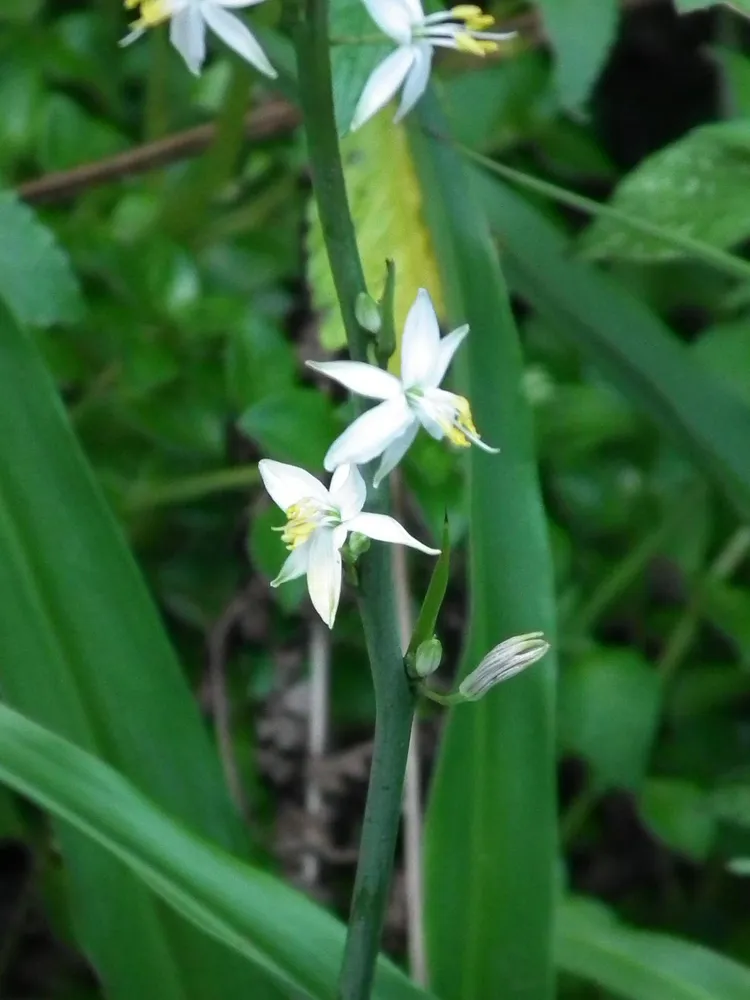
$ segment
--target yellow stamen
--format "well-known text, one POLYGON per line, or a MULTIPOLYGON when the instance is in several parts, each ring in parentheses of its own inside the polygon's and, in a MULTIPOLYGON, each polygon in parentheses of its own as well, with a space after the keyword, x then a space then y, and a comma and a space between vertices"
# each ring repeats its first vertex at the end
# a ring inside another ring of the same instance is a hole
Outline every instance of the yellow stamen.
POLYGON ((455 396, 455 416, 452 422, 447 422, 443 425, 447 438, 456 446, 465 448, 471 446, 471 440, 469 436, 479 437, 474 424, 468 400, 463 397, 455 396))
POLYGON ((136 10, 140 7, 138 20, 133 23, 134 28, 148 28, 156 26, 169 19, 171 15, 169 0, 124 0, 125 9, 136 10))
POLYGON ((287 523, 281 530, 281 537, 290 552, 306 542, 321 523, 321 508, 319 503, 310 498, 305 498, 290 506, 286 511, 287 523))
POLYGON ((456 20, 463 21, 469 30, 474 31, 481 31, 495 23, 495 18, 491 15, 484 13, 480 7, 473 5, 459 5, 451 9, 450 13, 456 20))
POLYGON ((460 32, 455 35, 456 46, 458 50, 482 57, 498 50, 498 46, 496 42, 476 39, 466 32, 460 32))

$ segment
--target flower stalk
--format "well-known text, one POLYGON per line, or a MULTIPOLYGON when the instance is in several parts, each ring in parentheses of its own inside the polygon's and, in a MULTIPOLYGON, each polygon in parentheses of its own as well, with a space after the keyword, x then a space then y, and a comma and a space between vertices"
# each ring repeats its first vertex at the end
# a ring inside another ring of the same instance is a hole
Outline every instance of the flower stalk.
MULTIPOLYGON (((389 553, 385 546, 374 546, 358 563, 360 607, 376 697, 376 717, 373 756, 351 911, 338 992, 339 1000, 367 1000, 370 995, 390 882, 400 817, 402 791, 416 697, 404 669, 399 639, 389 553)), ((356 305, 359 294, 367 291, 347 199, 334 116, 329 48, 327 0, 303 0, 296 33, 301 98, 314 188, 324 238, 352 360, 367 361, 367 335, 357 322, 356 305)), ((381 511, 386 503, 386 491, 373 496, 381 511)))

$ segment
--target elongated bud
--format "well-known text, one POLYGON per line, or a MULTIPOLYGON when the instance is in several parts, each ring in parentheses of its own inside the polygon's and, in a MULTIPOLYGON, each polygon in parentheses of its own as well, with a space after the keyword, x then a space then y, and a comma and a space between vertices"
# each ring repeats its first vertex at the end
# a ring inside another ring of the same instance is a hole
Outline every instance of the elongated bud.
POLYGON ((377 303, 370 295, 365 292, 360 292, 357 296, 355 304, 355 313, 357 321, 362 328, 373 334, 377 334, 381 330, 382 322, 380 309, 377 303))
POLYGON ((351 562, 355 562, 360 556, 370 548, 370 538, 358 532, 352 532, 347 541, 345 554, 351 562))
POLYGON ((465 701, 476 701, 485 695, 493 686, 512 677, 544 656, 550 647, 540 631, 509 638, 492 649, 482 660, 476 669, 460 683, 457 694, 465 701))
POLYGON ((440 665, 442 657, 442 646, 439 640, 436 636, 432 637, 424 641, 418 646, 414 659, 413 671, 416 677, 424 678, 434 673, 440 665))

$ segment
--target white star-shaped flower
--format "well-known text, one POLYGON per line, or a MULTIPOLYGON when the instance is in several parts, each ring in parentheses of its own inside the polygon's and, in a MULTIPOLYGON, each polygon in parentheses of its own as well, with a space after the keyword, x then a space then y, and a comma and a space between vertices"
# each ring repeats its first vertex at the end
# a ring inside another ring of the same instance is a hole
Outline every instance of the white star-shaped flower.
POLYGON ((258 465, 266 489, 275 503, 284 510, 288 519, 281 536, 290 553, 277 577, 271 585, 275 587, 306 574, 311 602, 329 629, 333 626, 340 599, 342 576, 341 549, 349 532, 357 532, 375 540, 410 546, 431 555, 438 555, 440 551, 424 545, 412 536, 394 519, 389 516, 362 511, 366 498, 366 485, 356 466, 341 466, 334 472, 329 490, 305 470, 285 463, 264 459, 258 465))
POLYGON ((441 340, 437 318, 429 294, 421 288, 406 318, 401 347, 401 378, 374 366, 359 362, 342 361, 322 363, 306 362, 309 367, 337 381, 356 394, 383 401, 356 419, 331 446, 325 457, 324 465, 328 472, 348 463, 363 465, 382 454, 382 460, 373 482, 374 487, 397 465, 412 443, 421 424, 438 441, 445 437, 460 448, 473 444, 492 454, 498 451, 481 441, 474 425, 468 401, 463 397, 439 388, 455 353, 469 332, 468 325, 458 328, 441 340))
POLYGON ((170 20, 170 42, 183 58, 190 71, 196 76, 200 73, 206 54, 206 28, 214 32, 223 42, 264 75, 274 78, 278 75, 250 30, 229 8, 241 8, 255 5, 263 0, 125 0, 125 8, 139 12, 139 18, 131 24, 131 31, 120 43, 126 45, 137 39, 149 28, 170 20))
POLYGON ((387 104, 403 84, 400 106, 394 120, 398 122, 413 108, 427 87, 434 49, 438 47, 455 49, 483 57, 498 48, 498 42, 515 37, 515 32, 489 33, 483 30, 494 23, 494 17, 483 13, 479 6, 463 4, 446 11, 425 15, 419 0, 364 0, 367 10, 380 29, 399 46, 381 62, 371 74, 356 107, 351 125, 352 130, 356 130, 387 104))

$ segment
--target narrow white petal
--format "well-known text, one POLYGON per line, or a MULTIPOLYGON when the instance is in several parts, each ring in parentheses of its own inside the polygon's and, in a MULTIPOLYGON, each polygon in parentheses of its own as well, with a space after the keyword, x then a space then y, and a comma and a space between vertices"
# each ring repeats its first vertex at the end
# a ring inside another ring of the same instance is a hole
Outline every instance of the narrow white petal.
POLYGON ((309 594, 314 607, 329 629, 333 626, 340 598, 342 575, 342 560, 334 530, 321 528, 315 531, 309 543, 310 550, 307 574, 309 594))
POLYGON ((287 558, 281 568, 276 578, 271 582, 271 586, 275 588, 287 582, 291 581, 300 577, 306 573, 308 569, 310 547, 310 543, 306 542, 293 550, 287 558))
POLYGON ((395 376, 375 366, 361 362, 341 361, 319 363, 307 361, 306 366, 338 382, 351 391, 365 397, 381 400, 393 398, 401 392, 401 384, 395 376))
POLYGON ((417 52, 413 65, 406 78, 403 89, 400 106, 394 118, 394 123, 400 122, 412 109, 424 93, 428 83, 431 70, 433 49, 430 45, 423 43, 417 46, 417 52))
POLYGON ((235 15, 231 13, 211 0, 204 0, 200 8, 206 23, 223 42, 249 63, 262 73, 272 78, 277 77, 277 73, 269 61, 262 48, 246 25, 235 15))
POLYGON ((367 513, 361 513, 346 523, 347 530, 359 532, 373 539, 396 544, 407 545, 431 555, 439 555, 441 550, 428 547, 413 537, 394 519, 386 515, 367 513))
POLYGON ((333 504, 340 512, 342 520, 346 521, 361 511, 366 499, 366 484, 356 465, 341 465, 334 471, 329 490, 333 504))
POLYGON ((379 467, 373 481, 373 488, 377 488, 385 477, 394 469, 411 445, 419 429, 419 423, 416 419, 403 434, 391 443, 384 453, 379 467))
POLYGON ((437 357, 440 339, 439 327, 436 315, 429 293, 424 289, 420 289, 406 319, 402 343, 402 382, 405 388, 423 384, 430 378, 437 357))
POLYGON ((415 15, 414 0, 364 0, 364 4, 370 16, 381 30, 400 44, 407 44, 411 39, 411 26, 419 17, 421 10, 415 15))
POLYGON ((256 5, 265 1, 263 0, 212 0, 216 5, 227 8, 243 8, 256 5))
POLYGON ((416 48, 412 46, 401 46, 384 59, 371 74, 357 103, 350 128, 354 132, 386 105, 400 87, 410 70, 415 58, 416 48))
POLYGON ((440 385, 457 350, 463 342, 469 332, 469 326, 465 325, 453 331, 440 341, 436 360, 429 385, 436 388, 440 385))
POLYGON ((328 492, 322 484, 310 474, 304 470, 295 466, 268 459, 264 459, 259 462, 258 468, 266 490, 277 505, 285 511, 294 504, 307 497, 312 497, 326 504, 330 501, 328 492))
POLYGON ((170 23, 170 41, 173 46, 181 55, 191 73, 199 75, 206 55, 205 26, 200 9, 195 5, 189 5, 173 13, 170 23))
POLYGON ((363 465, 380 455, 392 442, 404 432, 414 418, 409 409, 404 396, 400 395, 394 399, 385 401, 357 418, 333 443, 325 457, 324 466, 328 471, 332 471, 340 465, 345 464, 363 465))

